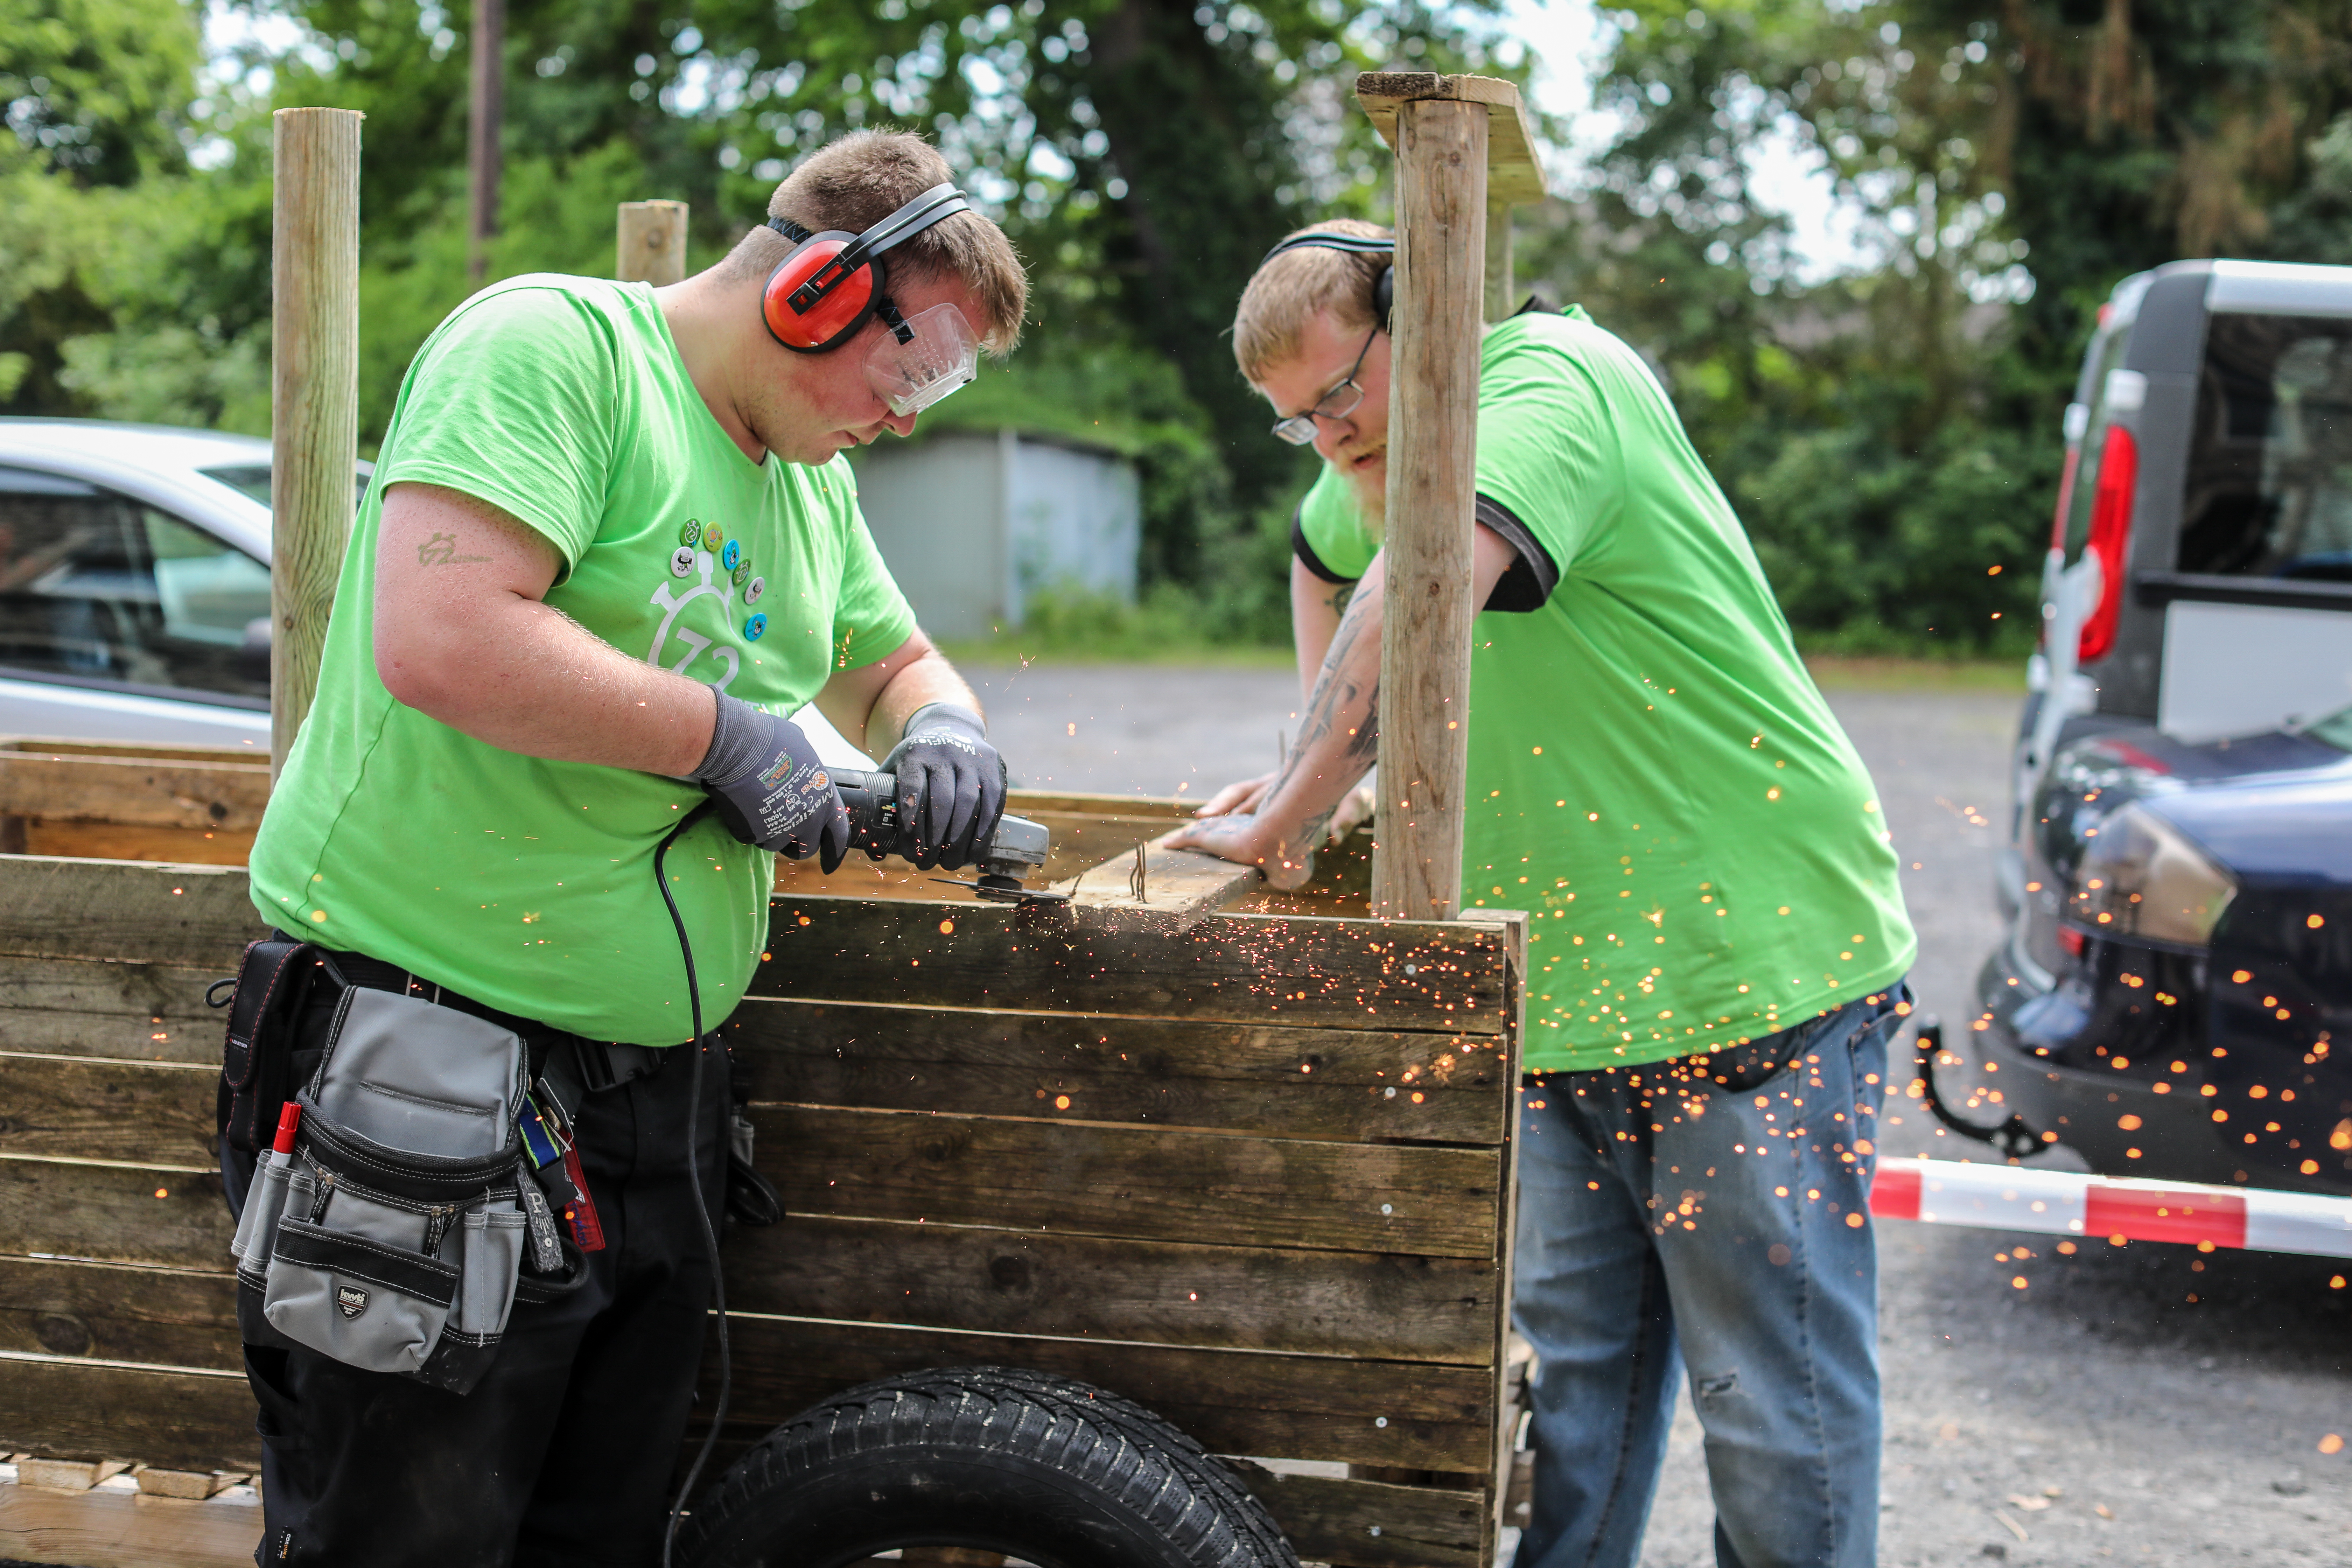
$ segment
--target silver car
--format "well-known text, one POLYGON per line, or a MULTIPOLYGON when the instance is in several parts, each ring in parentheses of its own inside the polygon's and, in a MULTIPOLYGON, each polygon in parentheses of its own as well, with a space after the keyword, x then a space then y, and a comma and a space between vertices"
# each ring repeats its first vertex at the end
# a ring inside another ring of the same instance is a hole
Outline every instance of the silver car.
POLYGON ((268 682, 271 446, 266 440, 181 428, 57 419, 0 419, 0 734, 173 744, 269 745, 268 682))
MULTIPOLYGON (((172 745, 248 746, 263 756, 269 752, 270 445, 267 440, 185 428, 68 419, 0 418, 0 735, 172 745)), ((875 765, 808 708, 796 717, 830 764, 867 768, 875 765)), ((373 465, 359 464, 355 498, 363 493, 373 465)))

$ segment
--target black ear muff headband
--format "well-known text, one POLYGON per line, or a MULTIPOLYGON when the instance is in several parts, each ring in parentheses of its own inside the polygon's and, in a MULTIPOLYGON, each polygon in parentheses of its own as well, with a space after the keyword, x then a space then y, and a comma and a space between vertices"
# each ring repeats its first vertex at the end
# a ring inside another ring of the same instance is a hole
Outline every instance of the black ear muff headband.
POLYGON ((769 331, 786 348, 802 353, 824 353, 840 345, 862 328, 868 317, 878 313, 904 342, 911 338, 888 294, 882 254, 950 216, 971 210, 965 194, 950 183, 928 190, 861 234, 835 231, 814 233, 789 219, 771 217, 766 225, 793 242, 794 248, 772 272, 763 290, 762 313, 769 331))
MULTIPOLYGON (((1261 268, 1276 257, 1293 250, 1307 248, 1327 248, 1349 253, 1394 256, 1395 241, 1389 238, 1318 232, 1301 235, 1280 243, 1270 249, 1261 260, 1261 268)), ((1390 331, 1393 300, 1394 267, 1383 267, 1375 281, 1371 303, 1375 318, 1383 331, 1390 331)))

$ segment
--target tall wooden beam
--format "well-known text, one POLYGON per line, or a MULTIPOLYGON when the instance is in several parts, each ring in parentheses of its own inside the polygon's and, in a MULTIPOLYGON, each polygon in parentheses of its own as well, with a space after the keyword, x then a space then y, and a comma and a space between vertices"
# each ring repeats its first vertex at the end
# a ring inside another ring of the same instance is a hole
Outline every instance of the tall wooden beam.
POLYGON ((313 108, 280 110, 273 117, 274 180, 271 713, 273 776, 281 768, 315 694, 320 655, 355 502, 357 405, 359 179, 361 112, 313 108))
POLYGON ((478 287, 487 276, 488 242, 497 233, 502 156, 501 143, 505 18, 505 0, 476 0, 469 47, 470 85, 468 130, 469 203, 467 262, 469 281, 478 287))
POLYGON ((1512 238, 1510 223, 1511 203, 1496 197, 1490 186, 1485 234, 1485 317, 1490 323, 1506 318, 1517 307, 1513 273, 1512 238))
POLYGON ((645 281, 659 288, 680 281, 686 274, 688 204, 677 201, 652 200, 618 204, 616 217, 616 279, 624 281, 645 281))

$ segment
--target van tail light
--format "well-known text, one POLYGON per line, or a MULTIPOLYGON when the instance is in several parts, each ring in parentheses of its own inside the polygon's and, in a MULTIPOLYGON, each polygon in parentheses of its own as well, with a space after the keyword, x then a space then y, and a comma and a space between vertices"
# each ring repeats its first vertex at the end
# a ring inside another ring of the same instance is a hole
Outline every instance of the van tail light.
POLYGON ((2066 523, 2081 454, 2079 442, 2068 444, 2064 457, 2051 533, 2050 548, 2063 551, 2065 543, 2066 523))
POLYGON ((2100 592, 2098 602, 2082 622, 2077 652, 2077 664, 2088 665, 2105 657, 2113 649, 2125 591, 2124 564, 2127 552, 2137 483, 2137 444, 2129 431, 2120 426, 2110 426, 2106 433, 2093 500, 2087 550, 2099 559, 2100 592))

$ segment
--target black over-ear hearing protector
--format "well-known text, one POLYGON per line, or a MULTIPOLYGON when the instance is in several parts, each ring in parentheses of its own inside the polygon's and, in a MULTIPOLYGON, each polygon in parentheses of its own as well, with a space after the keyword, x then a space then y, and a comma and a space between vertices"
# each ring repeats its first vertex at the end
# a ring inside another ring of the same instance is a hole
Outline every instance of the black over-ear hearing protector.
POLYGON ((772 335, 787 349, 808 353, 828 352, 858 332, 869 316, 878 314, 904 342, 912 338, 886 290, 887 275, 881 254, 952 215, 971 210, 964 193, 950 183, 923 193, 860 235, 831 230, 814 234, 788 219, 771 217, 766 225, 795 243, 793 250, 773 270, 763 289, 762 316, 772 335))
MULTIPOLYGON (((1301 235, 1276 245, 1261 260, 1261 268, 1279 255, 1302 248, 1327 248, 1356 254, 1394 254, 1395 243, 1391 238, 1316 232, 1301 235)), ((1383 267, 1375 281, 1371 304, 1375 317, 1382 331, 1390 331, 1393 300, 1394 267, 1383 267)))

